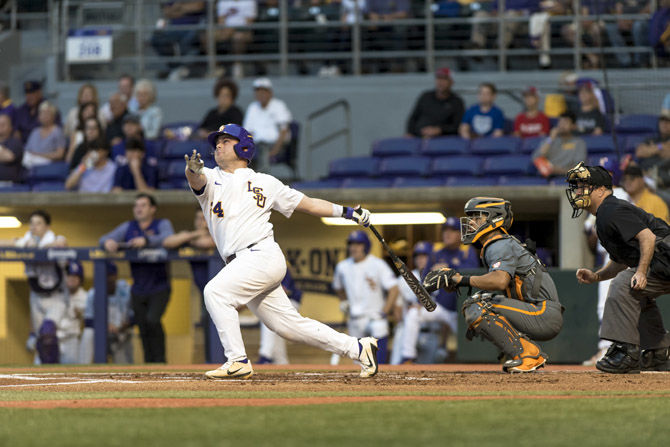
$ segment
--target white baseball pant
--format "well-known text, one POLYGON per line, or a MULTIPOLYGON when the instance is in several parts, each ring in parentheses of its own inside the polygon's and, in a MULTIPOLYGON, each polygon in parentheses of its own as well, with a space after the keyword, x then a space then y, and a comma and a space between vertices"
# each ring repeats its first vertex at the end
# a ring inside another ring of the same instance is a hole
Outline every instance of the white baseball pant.
POLYGON ((449 310, 438 304, 436 308, 433 312, 428 312, 425 308, 416 306, 411 307, 405 315, 402 345, 402 358, 415 359, 417 355, 417 345, 421 324, 429 322, 440 322, 449 326, 452 332, 457 333, 457 320, 458 316, 457 312, 449 310))
MULTIPOLYGON (((260 337, 259 356, 267 358, 272 360, 274 364, 288 364, 289 362, 287 351, 286 340, 269 329, 262 321, 260 324, 260 337)), ((289 300, 296 310, 298 310, 300 305, 297 301, 289 300)))
POLYGON ((31 291, 30 296, 31 321, 33 332, 39 336, 39 330, 44 320, 47 319, 51 320, 57 325, 64 316, 67 308, 67 299, 65 294, 61 290, 57 290, 48 294, 42 294, 31 291))
POLYGON ((238 361, 247 358, 240 328, 238 308, 245 305, 270 329, 290 341, 300 342, 354 359, 358 359, 359 353, 358 342, 356 338, 338 332, 320 322, 301 316, 293 306, 280 284, 286 272, 286 261, 278 244, 270 237, 249 248, 236 252, 236 258, 222 269, 205 287, 204 296, 206 307, 216 327, 227 358, 231 361, 238 361))

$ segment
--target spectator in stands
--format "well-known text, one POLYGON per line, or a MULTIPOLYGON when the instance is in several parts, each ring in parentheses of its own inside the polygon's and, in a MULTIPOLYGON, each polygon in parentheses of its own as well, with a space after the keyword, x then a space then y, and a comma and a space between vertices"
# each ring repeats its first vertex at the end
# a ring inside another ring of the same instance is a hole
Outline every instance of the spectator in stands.
MULTIPOLYGON (((145 362, 165 362, 165 338, 161 318, 167 306, 170 296, 171 289, 167 263, 163 262, 151 263, 140 263, 130 262, 133 284, 131 290, 131 300, 135 321, 139 328, 143 346, 145 362)), ((162 247, 163 240, 174 233, 172 225, 168 219, 156 219, 157 204, 154 197, 145 193, 140 193, 136 197, 133 209, 134 220, 124 222, 109 233, 101 237, 100 243, 109 253, 116 253, 119 249, 130 248, 140 249, 162 247)))
POLYGON ((145 145, 141 140, 133 139, 126 141, 125 156, 127 163, 117 168, 114 179, 113 193, 125 190, 151 191, 157 187, 158 179, 158 175, 157 168, 147 161, 145 145))
MULTIPOLYGON (((240 55, 245 54, 248 44, 252 41, 253 37, 252 31, 244 28, 253 23, 257 16, 257 2, 254 0, 219 0, 217 3, 217 26, 214 37, 217 45, 217 53, 240 55)), ((244 75, 243 64, 239 61, 235 61, 232 66, 231 76, 236 79, 242 78, 244 75)), ((206 35, 202 34, 201 39, 204 48, 206 48, 206 35)))
POLYGON ((668 93, 665 97, 663 101, 662 107, 661 114, 666 116, 670 116, 670 93, 668 93))
MULTIPOLYGON (((114 363, 123 364, 130 364, 134 362, 133 351, 133 313, 131 307, 131 297, 130 286, 126 280, 118 278, 118 269, 113 262, 107 260, 108 328, 108 349, 114 363)), ((81 339, 79 357, 79 362, 83 364, 93 363, 94 359, 94 319, 95 289, 91 288, 87 295, 84 317, 84 328, 81 339)))
MULTIPOLYGON (((192 26, 201 22, 205 16, 205 1, 197 1, 179 0, 162 3, 162 17, 158 22, 151 38, 151 43, 156 52, 161 56, 170 57, 199 55, 198 38, 198 29, 183 29, 184 26, 192 26), (166 25, 171 27, 165 30, 166 25)), ((175 81, 186 78, 190 72, 187 64, 170 62, 166 65, 171 69, 167 79, 175 81)))
POLYGON ((0 114, 0 184, 7 184, 10 182, 19 182, 22 178, 22 169, 23 145, 20 140, 13 136, 12 122, 9 114, 0 114))
MULTIPOLYGON (((504 12, 500 13, 498 0, 490 0, 486 3, 492 3, 491 11, 486 8, 482 8, 476 11, 473 16, 476 18, 483 19, 502 15, 508 19, 527 17, 531 14, 539 10, 540 0, 505 0, 504 5, 504 12)), ((480 49, 487 48, 487 40, 489 36, 498 34, 498 24, 494 22, 485 23, 475 22, 472 27, 470 39, 473 47, 480 49)), ((510 20, 505 23, 503 38, 503 43, 506 49, 512 44, 515 34, 523 32, 523 28, 527 27, 527 22, 510 20)))
POLYGON ((578 95, 579 96, 580 108, 576 115, 576 122, 578 133, 585 135, 602 135, 606 126, 606 121, 604 115, 600 112, 598 99, 595 94, 593 85, 589 82, 585 82, 579 86, 578 95))
MULTIPOLYGON (((619 20, 613 21, 609 21, 605 23, 605 28, 610 43, 615 47, 624 48, 627 46, 623 34, 632 36, 634 46, 645 47, 649 47, 648 32, 648 20, 619 20)), ((651 10, 651 1, 635 0, 614 0, 610 7, 610 13, 618 15, 627 14, 649 14, 651 10)), ((626 52, 617 52, 615 55, 620 66, 623 67, 629 67, 634 66, 639 67, 647 64, 649 57, 647 53, 634 52, 632 59, 630 54, 626 52)))
POLYGON ((138 103, 138 108, 137 113, 140 117, 142 127, 146 139, 154 139, 159 137, 162 121, 162 111, 155 103, 157 96, 156 86, 150 81, 146 79, 142 79, 137 82, 135 89, 135 93, 138 103))
POLYGON ((530 87, 523 92, 524 105, 527 109, 523 112, 518 114, 514 123, 514 135, 523 138, 548 135, 550 130, 550 123, 548 117, 538 108, 539 104, 539 96, 536 87, 530 87))
POLYGON ((123 122, 122 129, 124 137, 124 141, 131 139, 145 140, 144 131, 141 122, 140 116, 136 114, 129 113, 124 117, 123 122))
MULTIPOLYGON (((602 45, 602 35, 604 26, 602 21, 590 19, 586 20, 581 19, 581 33, 582 45, 585 47, 598 47, 602 45)), ((581 8, 579 12, 581 16, 598 15, 608 14, 611 3, 610 0, 581 0, 581 8)), ((564 24, 561 30, 562 37, 572 46, 574 46, 577 38, 577 26, 575 21, 564 24)), ((586 69, 595 69, 601 66, 600 54, 588 52, 585 56, 582 67, 586 69)))
POLYGON ((658 120, 658 133, 652 138, 648 139, 641 143, 636 148, 635 155, 639 162, 641 168, 645 170, 652 168, 654 166, 659 165, 666 160, 670 159, 670 115, 661 114, 658 120))
POLYGON ((541 51, 540 56, 538 61, 541 68, 550 68, 552 63, 549 53, 551 46, 552 25, 549 20, 551 16, 560 15, 565 15, 571 12, 572 0, 554 0, 552 1, 539 1, 539 11, 531 14, 529 21, 529 34, 531 45, 535 48, 541 51))
POLYGON ((410 136, 429 138, 445 135, 457 135, 459 126, 463 117, 465 109, 462 98, 451 90, 453 83, 450 70, 442 67, 435 72, 435 90, 424 91, 418 99, 408 120, 407 127, 407 132, 410 136))
POLYGON ((116 168, 115 164, 110 158, 110 147, 106 140, 99 138, 88 143, 89 149, 82 161, 75 170, 72 171, 66 180, 65 187, 68 190, 76 190, 80 192, 103 193, 107 193, 111 191, 114 180, 116 168))
POLYGON ((55 161, 59 161, 63 159, 65 155, 66 140, 60 127, 56 124, 57 110, 55 106, 49 102, 45 101, 39 105, 39 126, 32 130, 24 148, 25 151, 22 162, 23 166, 27 168, 49 164, 55 161))
POLYGON ((124 138, 123 127, 124 118, 128 115, 127 101, 125 96, 117 92, 111 95, 109 99, 109 106, 112 117, 110 121, 109 121, 105 130, 105 139, 113 146, 122 142, 124 138))
POLYGON ((67 264, 66 271, 65 281, 68 292, 68 302, 64 315, 58 325, 58 337, 60 348, 60 362, 63 364, 70 364, 79 363, 80 338, 84 321, 84 313, 86 306, 87 296, 88 292, 82 287, 84 272, 81 263, 77 261, 71 261, 67 264))
MULTIPOLYGON (((99 111, 99 98, 97 89, 92 83, 85 83, 79 88, 77 96, 77 104, 69 110, 63 124, 63 131, 66 137, 72 141, 75 137, 76 132, 83 128, 82 111, 83 107, 93 107, 93 116, 97 116, 101 123, 105 123, 103 115, 99 111)), ((87 113, 84 118, 89 117, 87 113)))
POLYGON ((221 125, 230 123, 241 125, 243 120, 243 113, 235 103, 238 93, 238 87, 234 81, 227 79, 219 79, 214 86, 213 95, 217 102, 217 106, 209 110, 199 125, 197 133, 199 138, 205 139, 209 133, 216 131, 221 125))
POLYGON ((505 120, 502 110, 494 104, 497 92, 495 85, 491 83, 486 82, 479 85, 478 94, 478 104, 471 106, 466 111, 459 129, 459 133, 462 138, 469 139, 480 137, 498 137, 503 136, 503 132, 505 120))
POLYGON ((541 175, 545 177, 549 177, 557 175, 564 175, 567 171, 575 166, 581 161, 585 161, 587 156, 587 150, 585 141, 575 135, 575 116, 570 112, 566 112, 560 116, 557 124, 551 131, 550 135, 540 146, 533 155, 533 160, 541 175))
POLYGON ((76 130, 71 134, 69 136, 69 145, 65 160, 67 161, 71 161, 75 150, 79 144, 85 140, 85 122, 90 118, 96 118, 97 112, 97 105, 91 101, 80 105, 78 113, 76 130))
MULTIPOLYGON (((365 12, 368 20, 375 23, 365 29, 364 40, 367 45, 364 49, 370 51, 380 51, 387 50, 402 51, 406 49, 407 41, 407 32, 408 28, 405 26, 393 26, 392 22, 404 19, 409 18, 411 12, 409 0, 397 0, 393 1, 383 0, 366 0, 365 12)), ((402 68, 397 62, 393 62, 389 65, 389 59, 384 59, 379 63, 380 71, 387 71, 398 72, 402 68)))
POLYGON ((658 218, 663 220, 667 223, 670 223, 670 214, 667 205, 661 197, 649 190, 644 179, 642 169, 638 166, 630 163, 623 173, 622 185, 624 189, 630 197, 632 203, 658 218))
POLYGON ((0 114, 6 114, 10 116, 12 124, 16 121, 16 108, 11 99, 10 96, 9 86, 4 82, 0 80, 0 114))
MULTIPOLYGON (((121 97, 126 99, 127 104, 127 108, 130 113, 136 113, 139 107, 134 93, 135 81, 134 77, 128 74, 124 74, 119 77, 117 93, 119 93, 121 97)), ((112 114, 109 101, 101 107, 101 113, 106 123, 108 123, 113 120, 113 114, 112 114)))
POLYGON ((84 139, 74 150, 70 162, 69 169, 72 170, 79 166, 89 149, 91 142, 103 137, 103 133, 102 126, 96 117, 92 117, 84 120, 84 139))
POLYGON ((292 115, 284 101, 273 97, 273 87, 269 78, 259 78, 254 81, 253 86, 256 100, 249 105, 245 114, 243 127, 253 135, 257 151, 256 160, 258 160, 258 171, 268 172, 271 164, 286 150, 286 144, 291 140, 289 125, 292 120, 292 115))
MULTIPOLYGON (((25 144, 33 130, 40 125, 38 117, 38 108, 45 99, 43 95, 41 82, 33 80, 24 82, 25 102, 16 111, 16 121, 13 123, 15 131, 17 137, 22 139, 25 144)), ((60 114, 56 108, 56 115, 55 122, 59 127, 61 122, 60 114)))

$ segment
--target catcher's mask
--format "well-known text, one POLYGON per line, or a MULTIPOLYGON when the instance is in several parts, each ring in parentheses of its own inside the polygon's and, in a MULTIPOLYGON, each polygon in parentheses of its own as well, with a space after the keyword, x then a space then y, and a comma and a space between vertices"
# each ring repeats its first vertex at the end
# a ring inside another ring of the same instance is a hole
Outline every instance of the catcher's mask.
POLYGON ((469 200, 466 204, 464 208, 466 216, 461 218, 461 241, 465 244, 475 244, 480 240, 482 236, 494 230, 499 229, 506 233, 511 226, 513 221, 513 215, 510 202, 502 198, 482 197, 476 197, 469 200))
POLYGON ((566 179, 569 186, 566 190, 566 196, 573 209, 572 218, 577 218, 582 214, 584 209, 588 208, 591 204, 591 195, 594 189, 604 185, 607 189, 612 189, 612 178, 608 171, 602 167, 598 166, 586 166, 582 161, 579 164, 567 172, 566 179))

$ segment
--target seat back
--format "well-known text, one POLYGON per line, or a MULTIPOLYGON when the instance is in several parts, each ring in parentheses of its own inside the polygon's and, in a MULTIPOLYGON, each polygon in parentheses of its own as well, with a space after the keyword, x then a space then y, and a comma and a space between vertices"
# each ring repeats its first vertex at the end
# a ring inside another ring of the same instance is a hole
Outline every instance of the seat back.
POLYGON ((434 160, 431 167, 431 174, 435 176, 478 176, 481 172, 482 159, 480 157, 470 156, 451 156, 449 157, 439 157, 434 160))
POLYGON ((380 157, 397 156, 401 156, 417 154, 419 152, 422 140, 418 138, 412 138, 400 137, 398 138, 389 138, 375 141, 372 146, 372 155, 380 157))
POLYGON ((342 158, 331 161, 329 167, 329 177, 334 178, 356 176, 363 176, 370 177, 376 175, 379 163, 379 159, 372 157, 348 157, 346 158, 342 158))

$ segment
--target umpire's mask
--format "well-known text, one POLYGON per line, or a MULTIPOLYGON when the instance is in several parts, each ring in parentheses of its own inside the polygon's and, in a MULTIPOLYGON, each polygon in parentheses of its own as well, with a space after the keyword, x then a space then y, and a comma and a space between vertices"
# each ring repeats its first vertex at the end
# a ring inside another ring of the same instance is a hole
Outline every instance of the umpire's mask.
POLYGON ((582 161, 576 166, 567 172, 566 179, 569 185, 566 191, 566 195, 573 209, 572 218, 576 218, 580 216, 584 209, 588 208, 591 204, 591 194, 596 187, 603 186, 612 189, 612 178, 608 171, 599 166, 592 167, 584 165, 582 161))

